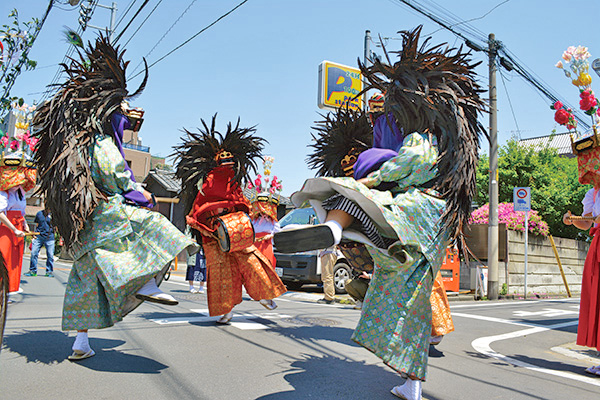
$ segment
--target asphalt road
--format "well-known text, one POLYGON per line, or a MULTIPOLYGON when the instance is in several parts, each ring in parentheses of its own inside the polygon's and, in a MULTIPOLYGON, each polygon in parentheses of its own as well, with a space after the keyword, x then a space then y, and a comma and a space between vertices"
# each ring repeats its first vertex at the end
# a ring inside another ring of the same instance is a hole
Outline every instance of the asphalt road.
MULTIPOLYGON (((62 300, 70 265, 60 263, 56 265, 55 278, 23 277, 23 291, 9 307, 3 347, 0 356, 0 399, 250 399, 396 399, 388 390, 402 382, 400 377, 369 352, 351 341, 350 337, 361 313, 349 305, 322 305, 314 302, 322 296, 318 293, 288 292, 277 301, 279 307, 272 312, 248 298, 237 307, 231 325, 219 326, 208 315, 205 295, 187 293, 188 286, 180 274, 174 274, 162 287, 180 300, 176 307, 144 304, 114 327, 90 332, 90 342, 97 355, 78 364, 67 361, 75 334, 60 331, 62 300)), ((600 363, 597 353, 574 345, 577 322, 578 299, 491 302, 451 302, 456 330, 430 351, 429 377, 422 387, 425 399, 561 399, 600 400, 600 378, 586 374, 583 368, 600 363)))

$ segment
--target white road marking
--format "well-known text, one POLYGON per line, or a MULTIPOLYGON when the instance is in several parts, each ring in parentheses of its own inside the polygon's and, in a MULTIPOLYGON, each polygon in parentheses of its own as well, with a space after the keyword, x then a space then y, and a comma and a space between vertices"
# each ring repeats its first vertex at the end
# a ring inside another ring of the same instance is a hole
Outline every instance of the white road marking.
POLYGON ((556 309, 547 308, 541 311, 514 311, 513 314, 517 317, 529 317, 534 316, 553 317, 577 314, 579 312, 575 311, 556 309))
POLYGON ((490 345, 495 341, 514 339, 520 337, 575 325, 579 324, 577 320, 570 321, 552 325, 542 326, 514 321, 498 318, 460 313, 452 313, 452 316, 476 319, 514 325, 526 326, 529 328, 509 333, 479 338, 472 341, 471 345, 476 351, 489 357, 494 358, 507 363, 534 371, 586 383, 600 387, 600 382, 597 378, 592 378, 568 372, 555 370, 544 368, 506 356, 493 350, 490 345))
POLYGON ((468 314, 460 313, 456 313, 452 312, 451 314, 453 318, 454 316, 482 320, 501 323, 514 325, 521 326, 531 326, 531 324, 522 323, 522 322, 515 321, 504 319, 493 317, 477 315, 468 314))
MULTIPOLYGON (((239 329, 246 330, 251 330, 268 329, 267 325, 254 321, 258 318, 273 320, 284 318, 290 318, 290 316, 288 315, 276 313, 250 313, 242 312, 236 313, 234 312, 230 325, 239 329)), ((184 324, 188 323, 209 322, 217 322, 215 321, 221 317, 217 316, 208 316, 208 309, 191 309, 190 311, 200 314, 198 317, 170 317, 150 320, 160 325, 184 324)))
POLYGON ((450 302, 450 307, 453 311, 453 309, 467 308, 490 307, 496 307, 509 306, 511 307, 515 305, 525 304, 529 305, 544 302, 558 302, 562 303, 567 302, 571 302, 575 301, 579 304, 579 298, 566 298, 564 299, 548 299, 538 300, 516 301, 508 301, 490 302, 484 301, 475 303, 465 304, 459 304, 455 305, 454 302, 450 302))

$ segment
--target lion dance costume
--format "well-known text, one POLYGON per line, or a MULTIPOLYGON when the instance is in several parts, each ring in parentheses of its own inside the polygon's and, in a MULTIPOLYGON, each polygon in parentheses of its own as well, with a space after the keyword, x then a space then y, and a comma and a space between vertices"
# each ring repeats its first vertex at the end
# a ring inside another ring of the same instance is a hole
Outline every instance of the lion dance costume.
POLYGON ((242 302, 242 285, 250 296, 254 300, 271 300, 285 293, 286 289, 271 264, 271 260, 258 250, 255 244, 255 233, 250 218, 251 204, 242 191, 242 185, 247 181, 250 170, 256 171, 256 159, 260 158, 264 139, 254 136, 255 128, 241 128, 238 123, 234 126, 229 122, 225 135, 220 134, 215 128, 216 120, 215 114, 210 127, 202 120, 203 128, 198 133, 186 132, 188 136, 183 138, 184 143, 176 148, 177 167, 176 174, 182 181, 182 199, 184 203, 187 223, 196 233, 201 235, 207 263, 207 293, 210 316, 223 315, 219 322, 225 323, 231 320, 233 307, 242 302))
POLYGON ((124 157, 122 147, 123 131, 130 124, 122 110, 123 101, 140 93, 147 82, 147 73, 139 89, 129 96, 125 80, 127 63, 122 58, 124 53, 113 47, 107 38, 101 35, 94 43, 78 50, 79 57, 62 66, 68 78, 51 100, 45 103, 34 117, 34 125, 40 129, 35 135, 39 138, 35 160, 41 171, 39 182, 46 205, 53 215, 53 221, 74 259, 66 287, 62 321, 63 330, 78 330, 70 361, 80 360, 95 355, 88 342, 87 330, 113 326, 145 300, 167 305, 177 305, 177 300, 157 289, 171 261, 184 250, 193 255, 198 249, 197 245, 160 214, 149 210, 153 205, 149 194, 136 181, 124 157))
POLYGON ((450 240, 459 236, 468 220, 472 198, 475 193, 475 175, 479 135, 485 130, 476 118, 485 108, 468 55, 452 49, 418 44, 421 31, 421 27, 411 31, 403 31, 403 47, 396 62, 390 65, 383 60, 375 60, 371 67, 360 66, 368 84, 365 90, 377 90, 384 94, 384 126, 388 128, 381 139, 390 140, 383 148, 371 148, 360 153, 354 166, 354 177, 322 177, 307 180, 301 191, 293 194, 291 200, 297 206, 309 200, 323 224, 281 231, 275 235, 275 245, 280 252, 293 252, 333 246, 343 239, 365 244, 375 264, 375 271, 363 304, 362 314, 352 339, 371 351, 406 379, 405 383, 391 390, 396 396, 412 400, 421 400, 421 381, 425 381, 432 321, 430 298, 433 282, 440 268, 450 240))

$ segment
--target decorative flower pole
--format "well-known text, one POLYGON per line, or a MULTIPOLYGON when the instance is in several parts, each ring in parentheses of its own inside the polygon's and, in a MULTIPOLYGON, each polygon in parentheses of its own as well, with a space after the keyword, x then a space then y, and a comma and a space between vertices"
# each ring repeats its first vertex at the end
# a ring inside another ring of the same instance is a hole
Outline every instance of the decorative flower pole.
MULTIPOLYGON (((589 60, 590 54, 587 47, 579 46, 577 47, 571 46, 563 53, 562 58, 568 66, 563 65, 563 61, 559 61, 556 65, 557 68, 562 69, 566 77, 571 79, 571 83, 579 89, 580 93, 580 100, 579 104, 581 110, 592 117, 592 127, 594 136, 597 135, 597 125, 600 118, 600 110, 598 107, 598 101, 591 87, 592 78, 589 72, 589 60)), ((577 122, 574 117, 571 109, 564 109, 561 102, 558 101, 550 107, 555 110, 555 121, 561 125, 565 125, 570 132, 575 135, 576 142, 588 134, 579 134, 576 129, 577 127, 577 122)), ((595 143, 595 145, 599 145, 600 143, 595 143)))

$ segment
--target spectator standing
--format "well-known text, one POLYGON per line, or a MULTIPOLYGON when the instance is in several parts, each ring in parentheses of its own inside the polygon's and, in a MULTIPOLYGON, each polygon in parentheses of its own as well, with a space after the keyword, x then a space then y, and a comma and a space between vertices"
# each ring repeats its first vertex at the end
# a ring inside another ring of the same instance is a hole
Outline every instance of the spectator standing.
POLYGON ((334 266, 336 262, 337 258, 334 248, 329 248, 320 252, 321 272, 321 280, 323 283, 324 297, 316 302, 323 304, 330 304, 334 303, 335 288, 334 279, 334 266))
POLYGON ((39 253, 42 246, 45 247, 47 259, 46 264, 46 277, 53 277, 55 239, 54 228, 52 224, 52 214, 46 209, 37 212, 35 218, 36 227, 35 231, 40 234, 33 238, 31 252, 29 272, 25 273, 26 276, 37 276, 37 266, 39 253))
POLYGON ((187 265, 186 278, 189 284, 189 288, 190 293, 198 293, 202 294, 205 293, 204 286, 207 280, 206 260, 204 254, 202 247, 197 253, 188 257, 187 265), (199 282, 199 288, 197 289, 194 288, 194 283, 195 281, 199 282))

